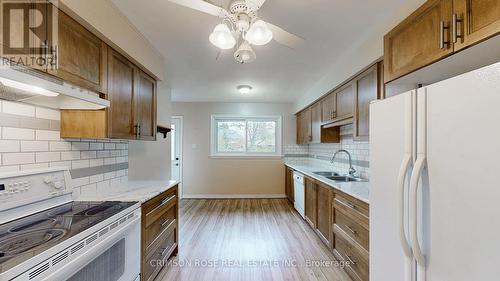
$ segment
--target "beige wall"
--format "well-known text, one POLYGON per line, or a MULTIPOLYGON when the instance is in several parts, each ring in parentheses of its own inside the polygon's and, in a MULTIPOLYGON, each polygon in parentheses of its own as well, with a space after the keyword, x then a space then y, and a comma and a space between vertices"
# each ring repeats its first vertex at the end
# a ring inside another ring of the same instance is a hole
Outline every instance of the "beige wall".
POLYGON ((243 115, 282 115, 283 144, 293 144, 295 140, 295 118, 292 113, 293 109, 293 104, 229 103, 173 103, 172 104, 172 115, 183 115, 183 197, 259 197, 284 196, 284 168, 282 159, 252 159, 210 158, 210 119, 212 114, 243 115))
MULTIPOLYGON (((171 170, 170 147, 171 137, 170 133, 165 140, 162 134, 157 134, 157 141, 129 141, 129 180, 153 180, 157 181, 170 180, 171 176, 171 170)), ((157 89, 157 123, 166 126, 170 127, 171 113, 171 89, 163 82, 158 82, 157 89)))
POLYGON ((110 0, 59 0, 58 4, 62 10, 81 21, 86 27, 100 35, 104 41, 115 48, 119 48, 161 80, 163 80, 164 74, 164 59, 154 47, 150 43, 130 22, 114 5, 110 0))

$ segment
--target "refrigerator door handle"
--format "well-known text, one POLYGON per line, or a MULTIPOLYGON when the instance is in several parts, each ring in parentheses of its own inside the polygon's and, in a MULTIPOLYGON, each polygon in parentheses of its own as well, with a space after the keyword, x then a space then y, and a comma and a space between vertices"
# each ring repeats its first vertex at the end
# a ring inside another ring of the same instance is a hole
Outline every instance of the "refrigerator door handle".
POLYGON ((410 212, 410 223, 411 235, 413 254, 416 260, 418 265, 425 267, 425 257, 419 243, 418 238, 418 189, 419 183, 422 173, 424 167, 426 162, 426 157, 422 155, 418 155, 415 164, 410 181, 410 210, 413 212, 410 212))
POLYGON ((413 257, 412 249, 408 238, 405 229, 405 186, 405 181, 407 177, 407 172, 410 166, 412 159, 412 154, 406 153, 400 167, 398 178, 399 200, 400 200, 399 205, 399 232, 400 240, 405 256, 410 259, 413 257))

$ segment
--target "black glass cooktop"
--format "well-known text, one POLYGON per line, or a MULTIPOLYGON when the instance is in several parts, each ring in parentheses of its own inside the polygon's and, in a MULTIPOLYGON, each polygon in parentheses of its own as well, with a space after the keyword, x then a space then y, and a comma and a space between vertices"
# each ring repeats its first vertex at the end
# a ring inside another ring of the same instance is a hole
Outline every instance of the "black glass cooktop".
POLYGON ((76 201, 62 205, 31 215, 0 225, 0 272, 3 272, 17 265, 67 239, 105 220, 135 204, 134 202, 89 202, 76 201))

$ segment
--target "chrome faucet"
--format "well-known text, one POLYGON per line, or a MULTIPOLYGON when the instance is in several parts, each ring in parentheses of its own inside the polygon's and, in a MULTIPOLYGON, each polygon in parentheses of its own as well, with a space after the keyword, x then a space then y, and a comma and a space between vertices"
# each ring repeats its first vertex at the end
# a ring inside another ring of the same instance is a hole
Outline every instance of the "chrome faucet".
POLYGON ((338 153, 343 152, 347 154, 348 155, 349 165, 350 166, 349 171, 349 175, 353 177, 354 177, 356 173, 356 169, 353 167, 352 163, 352 159, 351 155, 347 150, 341 149, 334 153, 332 158, 331 159, 331 163, 333 164, 336 157, 338 153))

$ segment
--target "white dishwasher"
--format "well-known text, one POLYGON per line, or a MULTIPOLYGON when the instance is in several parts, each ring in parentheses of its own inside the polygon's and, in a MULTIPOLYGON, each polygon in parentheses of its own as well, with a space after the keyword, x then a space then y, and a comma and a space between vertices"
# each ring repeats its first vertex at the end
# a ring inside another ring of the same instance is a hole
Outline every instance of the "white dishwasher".
POLYGON ((298 172, 294 171, 293 175, 294 181, 294 206, 295 208, 302 217, 305 217, 305 210, 304 212, 305 204, 305 193, 304 180, 304 176, 298 172))

